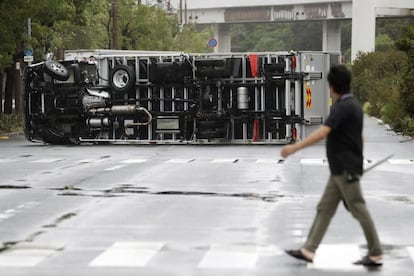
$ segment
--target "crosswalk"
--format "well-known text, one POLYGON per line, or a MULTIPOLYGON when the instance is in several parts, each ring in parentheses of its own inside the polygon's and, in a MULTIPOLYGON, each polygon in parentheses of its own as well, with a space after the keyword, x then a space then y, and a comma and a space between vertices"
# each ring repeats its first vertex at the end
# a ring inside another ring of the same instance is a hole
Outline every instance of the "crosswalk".
MULTIPOLYGON (((115 162, 126 165, 147 163, 152 162, 159 162, 173 164, 184 164, 202 162, 204 163, 217 164, 254 163, 259 164, 279 164, 281 165, 286 163, 284 159, 243 158, 233 157, 235 158, 218 158, 208 159, 186 158, 174 158, 163 160, 153 160, 150 158, 139 158, 115 160, 111 158, 104 159, 100 158, 92 159, 71 160, 63 158, 49 158, 32 160, 26 161, 33 164, 46 164, 64 162, 72 162, 78 164, 97 164, 107 162, 115 162)), ((325 158, 303 158, 298 160, 300 165, 327 165, 328 163, 325 158)), ((386 162, 391 165, 414 165, 414 159, 390 159, 386 162)), ((6 164, 16 162, 22 163, 24 160, 13 158, 8 159, 6 158, 0 158, 0 163, 6 164)), ((378 160, 369 159, 365 159, 363 163, 368 164, 374 163, 378 160)))
POLYGON ((96 267, 145 267, 150 260, 164 247, 164 243, 158 242, 116 242, 89 263, 89 266, 96 267))
MULTIPOLYGON (((193 269, 240 270, 254 270, 261 268, 260 258, 282 258, 286 265, 296 262, 300 262, 285 255, 282 249, 274 245, 261 246, 253 244, 225 244, 215 243, 205 248, 205 252, 200 257, 198 261, 190 262, 185 265, 193 269)), ((116 241, 100 251, 85 262, 85 266, 99 268, 111 267, 124 268, 141 268, 163 266, 161 258, 156 258, 157 255, 163 255, 168 247, 167 243, 160 241, 116 241)), ((59 255, 65 253, 64 244, 40 244, 22 243, 0 252, 0 269, 11 267, 32 267, 41 266, 43 262, 51 258, 58 259, 59 255)), ((306 268, 310 270, 345 271, 353 272, 364 268, 357 266, 352 263, 360 258, 364 253, 360 246, 356 244, 322 244, 316 253, 314 263, 305 264, 306 268)), ((405 258, 409 259, 414 267, 414 246, 405 246, 406 256, 399 256, 400 260, 405 258)), ((384 262, 391 261, 385 258, 384 262)))

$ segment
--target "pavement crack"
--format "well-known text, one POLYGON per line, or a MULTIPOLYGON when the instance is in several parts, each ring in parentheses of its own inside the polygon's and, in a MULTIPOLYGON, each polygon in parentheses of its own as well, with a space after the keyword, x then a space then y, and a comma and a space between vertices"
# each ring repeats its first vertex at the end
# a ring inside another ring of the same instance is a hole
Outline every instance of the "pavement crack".
POLYGON ((105 195, 114 194, 136 194, 159 195, 167 195, 190 196, 220 197, 236 198, 240 198, 254 200, 261 200, 267 202, 275 202, 279 199, 286 196, 281 194, 276 191, 270 191, 267 193, 262 194, 249 192, 235 193, 221 193, 213 192, 191 191, 168 190, 166 191, 149 191, 147 187, 136 187, 129 185, 120 185, 122 186, 117 186, 110 189, 104 190, 105 195))
POLYGON ((0 185, 0 189, 28 189, 32 187, 25 185, 0 185))
POLYGON ((71 213, 67 213, 59 217, 51 224, 44 225, 43 228, 54 228, 58 226, 58 225, 64 221, 69 219, 77 215, 79 213, 75 212, 69 212, 71 213))
MULTIPOLYGON (((288 196, 276 191, 269 191, 265 193, 244 192, 236 193, 219 193, 215 192, 193 191, 170 190, 158 191, 152 191, 147 187, 139 186, 135 186, 132 184, 122 184, 103 190, 86 190, 72 186, 67 186, 60 188, 52 188, 52 190, 62 191, 57 195, 64 196, 80 196, 103 197, 119 197, 136 194, 143 195, 164 195, 187 196, 221 197, 226 198, 238 198, 250 200, 259 200, 267 202, 276 202, 280 199, 288 196)), ((273 181, 277 182, 280 180, 276 179, 273 181)))

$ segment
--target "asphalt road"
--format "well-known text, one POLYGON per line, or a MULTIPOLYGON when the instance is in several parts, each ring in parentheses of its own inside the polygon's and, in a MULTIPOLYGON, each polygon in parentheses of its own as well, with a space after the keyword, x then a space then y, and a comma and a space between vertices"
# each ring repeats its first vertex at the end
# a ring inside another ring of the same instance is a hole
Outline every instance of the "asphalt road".
POLYGON ((2 136, 0 140, 0 275, 28 275, 32 276, 65 275, 221 275, 372 275, 414 275, 414 142, 406 137, 397 135, 370 117, 365 119, 365 163, 367 167, 391 153, 394 157, 365 175, 362 181, 365 195, 385 249, 384 267, 374 272, 351 264, 367 252, 361 228, 344 208, 340 207, 317 254, 314 264, 306 265, 285 255, 282 249, 299 247, 306 235, 315 212, 315 207, 329 175, 323 143, 307 149, 286 160, 279 158, 280 146, 250 145, 244 146, 182 145, 101 145, 53 146, 28 142, 20 135, 2 136))

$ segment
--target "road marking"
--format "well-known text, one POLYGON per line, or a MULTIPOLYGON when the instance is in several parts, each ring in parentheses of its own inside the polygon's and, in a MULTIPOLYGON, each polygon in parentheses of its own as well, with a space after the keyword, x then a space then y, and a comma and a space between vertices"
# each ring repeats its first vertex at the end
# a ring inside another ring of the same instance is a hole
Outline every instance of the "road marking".
POLYGON ((111 247, 98 256, 93 260, 89 264, 89 266, 96 267, 145 267, 150 260, 161 250, 165 243, 155 242, 115 242, 111 247))
POLYGON ((407 247, 407 250, 413 262, 414 262, 414 247, 407 247))
POLYGON ((45 259, 57 251, 63 249, 63 245, 42 245, 26 243, 22 243, 8 249, 0 253, 0 267, 32 267, 37 265, 45 259))
POLYGON ((256 265, 259 255, 259 250, 256 246, 250 245, 225 245, 213 244, 200 262, 197 268, 202 268, 229 269, 253 269, 256 265))
POLYGON ((211 163, 234 163, 238 162, 238 159, 215 159, 210 162, 211 163))
POLYGON ((270 159, 257 159, 255 163, 264 164, 272 164, 279 163, 280 160, 270 159))
POLYGON ((169 159, 171 160, 167 160, 166 163, 182 164, 193 162, 196 159, 169 159))
POLYGON ((299 229, 295 229, 297 230, 291 230, 290 232, 291 236, 296 237, 303 237, 303 230, 299 229))
POLYGON ((17 160, 9 159, 0 159, 0 163, 7 163, 14 162, 17 160))
POLYGON ((40 160, 31 161, 31 163, 52 163, 62 161, 62 159, 38 159, 40 160))
POLYGON ((8 219, 15 216, 15 214, 13 213, 0 213, 0 222, 4 220, 8 219))
POLYGON ((42 203, 41 202, 35 201, 30 201, 19 205, 18 207, 17 205, 17 209, 22 209, 26 208, 29 209, 38 205, 42 203))
POLYGON ((104 159, 84 159, 75 161, 77 163, 99 163, 107 161, 104 159))
POLYGON ((361 255, 359 247, 357 244, 321 244, 315 254, 314 262, 312 264, 308 264, 308 269, 333 270, 361 270, 363 267, 354 265, 353 262, 361 258, 361 255))
POLYGON ((126 159, 128 160, 124 160, 119 163, 129 164, 132 164, 143 163, 147 161, 147 159, 126 159))
POLYGON ((387 161, 391 164, 396 165, 410 165, 414 164, 413 160, 407 159, 390 159, 387 161))
POLYGON ((0 222, 1 222, 8 219, 13 217, 17 214, 23 211, 23 209, 29 209, 41 203, 39 202, 26 202, 26 203, 18 205, 17 207, 13 209, 9 209, 5 210, 1 213, 0 214, 0 222))
POLYGON ((125 167, 125 165, 119 165, 115 166, 105 169, 105 171, 114 171, 119 169, 125 167))
POLYGON ((321 165, 325 164, 325 160, 323 159, 314 159, 309 158, 305 159, 301 159, 300 161, 300 164, 307 165, 321 165))

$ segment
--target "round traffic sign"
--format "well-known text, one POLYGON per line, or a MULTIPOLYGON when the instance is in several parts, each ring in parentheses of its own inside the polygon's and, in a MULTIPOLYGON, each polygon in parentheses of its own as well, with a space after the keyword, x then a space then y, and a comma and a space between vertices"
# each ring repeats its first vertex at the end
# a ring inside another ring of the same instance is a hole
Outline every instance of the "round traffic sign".
POLYGON ((218 43, 216 39, 213 38, 208 41, 208 46, 213 48, 217 46, 218 43))

